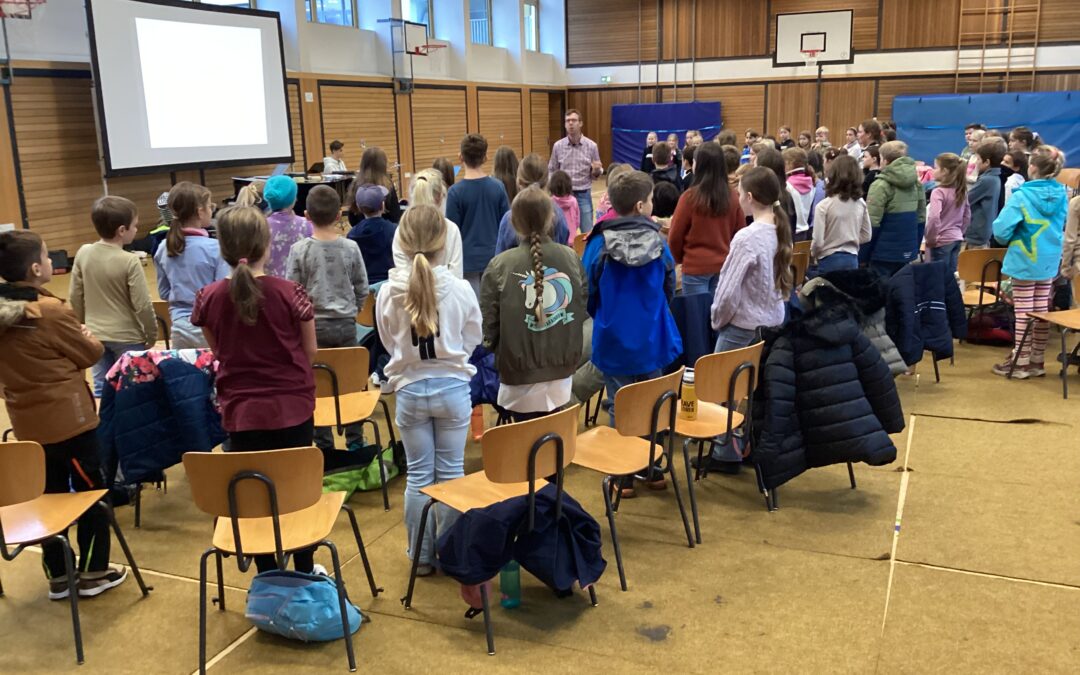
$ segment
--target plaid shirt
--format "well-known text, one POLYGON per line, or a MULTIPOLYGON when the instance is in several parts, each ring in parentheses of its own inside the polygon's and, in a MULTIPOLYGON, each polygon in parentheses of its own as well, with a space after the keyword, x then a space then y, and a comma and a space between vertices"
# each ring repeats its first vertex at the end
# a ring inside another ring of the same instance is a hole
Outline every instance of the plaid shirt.
POLYGON ((569 137, 565 137, 556 142, 553 146, 548 168, 549 175, 558 170, 562 170, 570 176, 573 190, 590 190, 592 186, 592 162, 600 160, 597 143, 582 135, 577 144, 571 144, 569 137))

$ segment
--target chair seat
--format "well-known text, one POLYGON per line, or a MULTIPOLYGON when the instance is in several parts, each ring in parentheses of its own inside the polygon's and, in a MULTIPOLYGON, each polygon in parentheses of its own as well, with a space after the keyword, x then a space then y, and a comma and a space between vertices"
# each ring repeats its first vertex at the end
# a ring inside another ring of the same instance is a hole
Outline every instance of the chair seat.
MULTIPOLYGON (((527 495, 529 491, 528 482, 508 483, 495 483, 489 480, 482 470, 459 478, 422 488, 421 492, 450 507, 463 513, 474 508, 484 508, 508 499, 527 495)), ((547 483, 543 478, 538 477, 536 487, 537 492, 547 483)))
MULTIPOLYGON (((630 475, 643 470, 648 466, 650 458, 650 443, 645 439, 623 436, 609 426, 598 426, 578 436, 573 463, 607 475, 620 476, 630 475)), ((658 458, 662 452, 662 448, 658 446, 655 451, 658 458)))
MULTIPOLYGON (((721 405, 699 401, 697 418, 693 420, 688 420, 677 416, 675 429, 677 434, 688 438, 703 439, 727 433, 728 409, 721 405)), ((732 415, 732 429, 736 428, 744 422, 744 415, 736 411, 732 415)))
MULTIPOLYGON (((279 516, 283 551, 290 551, 311 546, 323 540, 329 535, 345 501, 346 492, 324 492, 317 503, 303 510, 279 516)), ((241 541, 245 555, 276 553, 272 518, 239 518, 241 541)), ((218 549, 227 553, 235 553, 236 549, 230 518, 218 518, 212 544, 218 549)))
MULTIPOLYGON (((364 391, 346 394, 339 396, 341 417, 341 424, 349 424, 361 421, 370 417, 374 411, 380 397, 380 391, 364 391)), ((316 427, 334 426, 337 422, 333 397, 318 397, 316 401, 314 417, 314 423, 316 427)))
POLYGON ((34 543, 53 536, 65 530, 89 509, 106 496, 108 490, 93 490, 84 492, 51 494, 44 494, 33 500, 5 507, 0 507, 0 522, 2 522, 5 542, 9 545, 16 545, 34 543))
POLYGON ((1000 301, 997 295, 996 290, 987 288, 981 289, 977 287, 966 289, 962 295, 964 305, 970 307, 986 306, 996 304, 1000 301), (980 300, 980 292, 981 294, 981 303, 980 300))

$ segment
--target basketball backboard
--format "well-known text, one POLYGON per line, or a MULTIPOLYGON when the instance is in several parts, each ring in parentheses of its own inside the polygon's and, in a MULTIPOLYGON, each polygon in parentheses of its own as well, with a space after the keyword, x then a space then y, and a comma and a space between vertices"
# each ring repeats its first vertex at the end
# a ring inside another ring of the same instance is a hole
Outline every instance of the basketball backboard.
POLYGON ((773 57, 775 67, 793 67, 809 65, 807 52, 816 52, 813 61, 820 65, 853 63, 852 36, 853 10, 832 11, 780 14, 776 15, 776 46, 773 57))

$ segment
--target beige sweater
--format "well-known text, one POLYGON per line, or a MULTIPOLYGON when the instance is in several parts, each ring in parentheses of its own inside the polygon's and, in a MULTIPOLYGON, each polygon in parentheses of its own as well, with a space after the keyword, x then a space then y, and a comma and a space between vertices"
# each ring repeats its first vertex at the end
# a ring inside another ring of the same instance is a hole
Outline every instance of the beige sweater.
POLYGON ((838 197, 827 197, 818 204, 815 212, 811 251, 811 257, 818 262, 832 253, 841 252, 858 255, 860 245, 870 241, 872 234, 871 224, 865 200, 842 200, 838 197))
POLYGON ((1060 273, 1067 278, 1072 278, 1080 273, 1080 195, 1076 195, 1069 203, 1067 220, 1064 235, 1060 273))
POLYGON ((137 256, 117 246, 100 241, 82 246, 78 251, 72 271, 69 301, 79 321, 87 325, 95 337, 103 342, 152 345, 156 341, 157 329, 155 316, 145 276, 137 256))

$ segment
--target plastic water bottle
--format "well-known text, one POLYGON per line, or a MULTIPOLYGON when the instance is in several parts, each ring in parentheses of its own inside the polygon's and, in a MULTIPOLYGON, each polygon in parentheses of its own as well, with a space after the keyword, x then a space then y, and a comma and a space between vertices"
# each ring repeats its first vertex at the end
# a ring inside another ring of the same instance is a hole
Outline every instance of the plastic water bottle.
POLYGON ((679 414, 680 417, 687 420, 696 420, 698 409, 698 401, 695 388, 695 374, 693 368, 687 368, 684 372, 682 385, 679 414))
POLYGON ((500 590, 501 596, 500 603, 502 607, 510 609, 519 607, 521 603, 520 572, 520 568, 519 564, 516 560, 512 560, 500 571, 500 590))

